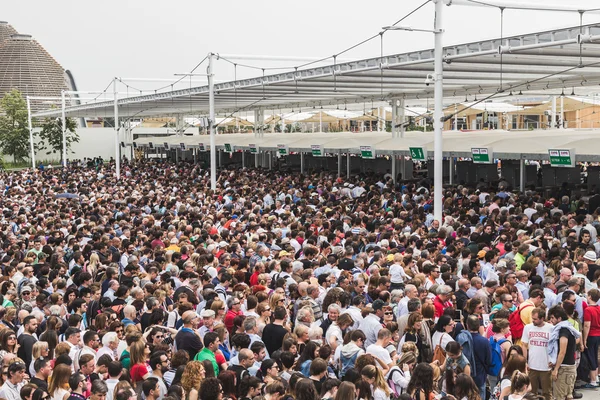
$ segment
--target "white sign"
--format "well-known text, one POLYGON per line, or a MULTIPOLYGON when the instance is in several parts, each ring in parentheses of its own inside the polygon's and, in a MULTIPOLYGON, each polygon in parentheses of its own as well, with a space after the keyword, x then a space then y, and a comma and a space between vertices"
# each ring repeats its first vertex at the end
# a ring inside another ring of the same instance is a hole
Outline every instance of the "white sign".
POLYGON ((311 152, 314 157, 321 157, 325 154, 324 153, 323 145, 311 145, 311 152))
POLYGON ((183 152, 184 151, 186 150, 186 146, 185 143, 180 143, 180 148, 183 152))
POLYGON ((279 144, 277 145, 278 153, 280 156, 285 156, 289 155, 289 150, 287 145, 281 144, 279 144))
POLYGON ((361 156, 362 158, 369 159, 374 159, 376 158, 375 153, 373 146, 360 146, 361 156))
POLYGON ((259 147, 255 144, 249 144, 249 149, 251 154, 258 154, 259 152, 259 147))
POLYGON ((166 142, 164 142, 163 145, 164 149, 169 150, 169 144, 166 142))
POLYGON ((199 151, 203 152, 206 151, 206 148, 204 143, 198 143, 199 151))

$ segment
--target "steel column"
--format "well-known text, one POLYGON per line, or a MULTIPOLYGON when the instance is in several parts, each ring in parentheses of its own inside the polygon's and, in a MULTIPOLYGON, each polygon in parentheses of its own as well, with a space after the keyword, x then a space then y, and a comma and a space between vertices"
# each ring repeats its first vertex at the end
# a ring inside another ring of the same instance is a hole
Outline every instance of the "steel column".
MULTIPOLYGON (((67 165, 66 148, 66 123, 65 108, 66 104, 65 95, 65 90, 61 91, 62 111, 62 138, 63 144, 62 142, 63 163, 63 167, 65 167, 65 169, 67 165)), ((117 138, 117 151, 118 149, 118 136, 117 138)))
POLYGON ((216 190, 216 171, 217 167, 216 152, 215 129, 215 111, 214 88, 214 76, 212 71, 213 67, 213 53, 208 53, 208 63, 207 72, 209 91, 209 119, 210 141, 210 164, 211 174, 210 172, 211 180, 211 190, 216 190))
POLYGON ((305 162, 304 158, 305 154, 304 152, 300 152, 300 164, 301 174, 304 174, 304 170, 305 162))
MULTIPOLYGON (((117 179, 120 179, 120 155, 119 132, 119 124, 118 103, 117 80, 115 77, 113 80, 114 102, 114 118, 115 140, 115 167, 116 175, 117 179)), ((62 140, 65 140, 64 135, 62 140)), ((66 150, 65 152, 65 158, 66 156, 66 150)))
POLYGON ((520 163, 520 169, 519 171, 520 175, 520 179, 519 188, 522 194, 524 192, 525 180, 525 161, 521 156, 520 163))
POLYGON ((434 68, 435 79, 434 94, 434 101, 435 105, 434 114, 434 218, 441 223, 443 209, 442 198, 443 186, 442 188, 443 170, 443 138, 442 134, 443 128, 443 35, 442 12, 444 5, 442 0, 433 0, 435 4, 435 18, 434 27, 435 33, 434 68))
POLYGON ((28 95, 27 97, 27 102, 28 120, 28 124, 30 140, 31 162, 32 160, 32 170, 35 170, 35 154, 34 143, 33 134, 32 121, 31 112, 30 99, 28 95))

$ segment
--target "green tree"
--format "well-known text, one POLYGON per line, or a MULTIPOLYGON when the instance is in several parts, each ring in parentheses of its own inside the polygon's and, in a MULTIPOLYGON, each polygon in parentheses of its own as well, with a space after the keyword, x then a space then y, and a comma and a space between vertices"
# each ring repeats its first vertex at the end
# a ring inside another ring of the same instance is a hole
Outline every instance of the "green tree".
MULTIPOLYGON (((61 155, 61 160, 62 162, 63 141, 62 122, 62 118, 45 118, 42 128, 37 134, 40 140, 35 145, 37 151, 42 151, 46 150, 47 155, 51 154, 55 152, 61 155)), ((71 146, 73 142, 79 142, 80 140, 79 136, 76 131, 76 124, 74 119, 70 118, 66 118, 66 145, 67 153, 71 151, 71 146)))
POLYGON ((4 155, 13 155, 13 162, 21 161, 28 157, 30 148, 28 122, 27 105, 21 94, 17 89, 13 89, 11 92, 7 93, 0 102, 0 149, 4 155))

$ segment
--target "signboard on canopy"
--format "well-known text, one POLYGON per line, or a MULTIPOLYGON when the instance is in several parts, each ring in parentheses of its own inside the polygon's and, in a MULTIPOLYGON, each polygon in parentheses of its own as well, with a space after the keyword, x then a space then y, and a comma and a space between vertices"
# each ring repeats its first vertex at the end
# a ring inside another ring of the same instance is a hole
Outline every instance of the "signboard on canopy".
POLYGON ((166 141, 165 143, 164 141, 163 146, 165 150, 169 150, 169 145, 166 141))
POLYGON ((180 143, 180 148, 183 152, 184 151, 186 150, 186 146, 185 143, 180 143))
POLYGON ((360 146, 361 157, 367 159, 375 159, 375 149, 372 147, 374 146, 360 146))
POLYGON ((575 153, 574 149, 549 149, 549 155, 550 163, 552 167, 575 167, 575 153))
POLYGON ((199 151, 204 152, 206 151, 206 148, 204 143, 198 143, 198 147, 199 151))
POLYGON ((150 149, 153 149, 154 147, 153 143, 151 142, 149 142, 148 145, 150 149))
POLYGON ((255 144, 249 144, 249 149, 251 154, 258 154, 259 152, 259 147, 255 144))
POLYGON ((324 153, 323 145, 311 145, 311 152, 314 157, 323 157, 324 153))
POLYGON ((409 147, 410 154, 412 159, 415 161, 427 161, 427 149, 422 147, 409 147))
POLYGON ((225 152, 229 153, 233 153, 233 148, 232 144, 228 143, 226 143, 224 144, 225 152))
POLYGON ((277 151, 280 156, 285 156, 289 155, 289 150, 287 145, 282 144, 278 144, 277 147, 277 151))
POLYGON ((473 163, 489 164, 493 162, 493 154, 490 148, 471 148, 472 157, 473 163))

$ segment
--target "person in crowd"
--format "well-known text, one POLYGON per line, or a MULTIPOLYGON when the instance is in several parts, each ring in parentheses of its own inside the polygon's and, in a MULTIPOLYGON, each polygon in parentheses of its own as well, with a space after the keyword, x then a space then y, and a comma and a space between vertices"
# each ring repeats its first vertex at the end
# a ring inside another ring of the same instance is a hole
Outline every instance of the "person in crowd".
POLYGON ((0 283, 0 354, 3 368, 1 398, 41 397, 46 389, 50 398, 167 399, 183 395, 189 400, 248 399, 263 395, 268 400, 316 400, 320 398, 373 400, 409 396, 416 400, 431 400, 441 391, 460 400, 487 399, 487 381, 492 398, 526 399, 526 388, 557 400, 580 397, 573 387, 578 353, 591 389, 597 386, 600 327, 596 226, 599 214, 566 190, 511 192, 483 182, 444 189, 444 221, 436 221, 429 178, 395 180, 371 170, 340 178, 324 171, 295 174, 281 167, 270 170, 229 166, 216 170, 217 188, 210 191, 210 172, 191 160, 150 159, 122 160, 120 180, 116 178, 114 160, 71 160, 65 169, 0 171, 0 283), (66 191, 78 200, 56 196, 66 191), (429 366, 438 345, 438 361, 429 366))

